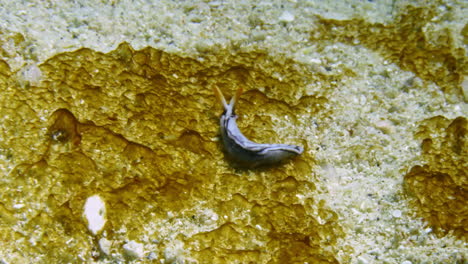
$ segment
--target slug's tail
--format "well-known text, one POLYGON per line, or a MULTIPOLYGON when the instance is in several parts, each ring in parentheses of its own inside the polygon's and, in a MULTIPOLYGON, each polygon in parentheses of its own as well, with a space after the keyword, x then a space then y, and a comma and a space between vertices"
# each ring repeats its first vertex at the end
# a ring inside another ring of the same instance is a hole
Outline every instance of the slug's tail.
POLYGON ((232 115, 234 112, 235 105, 238 100, 240 97, 243 91, 242 87, 239 88, 234 96, 233 96, 228 105, 222 93, 218 87, 214 86, 213 89, 216 96, 220 102, 223 106, 227 114, 232 115))

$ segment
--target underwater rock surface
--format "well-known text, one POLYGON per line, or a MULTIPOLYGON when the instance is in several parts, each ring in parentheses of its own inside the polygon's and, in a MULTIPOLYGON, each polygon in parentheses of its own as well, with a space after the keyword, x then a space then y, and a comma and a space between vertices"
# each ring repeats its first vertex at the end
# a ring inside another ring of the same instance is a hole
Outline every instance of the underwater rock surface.
MULTIPOLYGON (((164 258, 164 252, 175 241, 180 241, 191 257, 203 263, 256 262, 313 261, 317 263, 338 263, 332 250, 336 240, 342 233, 335 212, 313 197, 315 187, 308 175, 312 174, 313 157, 304 155, 282 166, 251 171, 233 169, 225 158, 218 140, 218 117, 222 111, 216 102, 210 86, 215 85, 230 93, 241 84, 247 92, 240 100, 238 110, 242 116, 241 127, 259 142, 278 141, 282 137, 305 144, 294 133, 294 127, 300 125, 293 117, 311 103, 324 100, 306 96, 300 100, 294 100, 295 87, 301 87, 301 75, 291 69, 269 65, 263 54, 246 54, 221 61, 200 62, 168 54, 152 48, 136 51, 127 44, 123 44, 109 55, 85 49, 58 55, 39 66, 43 76, 39 86, 17 87, 7 75, 2 80, 12 88, 2 98, 2 112, 10 115, 6 122, 29 121, 18 137, 11 136, 14 131, 4 131, 11 159, 19 163, 1 186, 4 213, 10 216, 9 225, 22 218, 23 233, 15 233, 6 226, 2 233, 6 240, 26 240, 31 233, 41 242, 32 250, 21 244, 30 256, 45 254, 49 262, 72 261, 79 255, 82 259, 93 259, 96 249, 82 215, 85 200, 96 193, 106 202, 106 224, 97 236, 112 241, 112 251, 122 251, 121 229, 129 239, 140 239, 143 235, 148 243, 152 243, 156 258, 164 258), (290 130, 280 127, 271 119, 289 116, 290 130), (275 80, 265 73, 262 67, 285 75, 285 81, 275 80), (268 94, 270 98, 254 88, 258 85, 277 88, 268 94), (171 230, 175 220, 185 228, 176 232, 171 230), (38 112, 49 113, 49 120, 39 120, 38 112), (39 205, 35 207, 14 208, 17 203, 39 205), (148 232, 149 227, 159 227, 148 232)), ((173 258, 183 258, 183 253, 173 258)))
POLYGON ((467 173, 468 169, 468 124, 465 117, 459 117, 453 120, 449 120, 441 116, 436 116, 422 122, 417 137, 422 139, 422 149, 423 151, 421 159, 424 165, 417 165, 413 167, 405 177, 405 182, 408 192, 416 198, 414 204, 420 214, 440 233, 451 231, 460 237, 467 241, 468 237, 468 208, 466 204, 468 197, 468 177, 467 173))
POLYGON ((109 4, 87 1, 44 3, 40 1, 22 7, 22 1, 1 1, 0 15, 4 22, 0 30, 0 262, 11 263, 118 263, 127 262, 150 263, 465 263, 468 256, 466 241, 467 212, 466 199, 466 126, 468 85, 466 1, 436 1, 431 4, 401 1, 270 1, 266 2, 222 1, 113 1, 109 4), (222 111, 211 88, 218 86, 228 99, 241 86, 245 91, 237 105, 239 129, 251 140, 263 143, 286 143, 304 146, 304 153, 282 165, 251 170, 234 167, 224 155, 219 137, 219 117, 222 111))

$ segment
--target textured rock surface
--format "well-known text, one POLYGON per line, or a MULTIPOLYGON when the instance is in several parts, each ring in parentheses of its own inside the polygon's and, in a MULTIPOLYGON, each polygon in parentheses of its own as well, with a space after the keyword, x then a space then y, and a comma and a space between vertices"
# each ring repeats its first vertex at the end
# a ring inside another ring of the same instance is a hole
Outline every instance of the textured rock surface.
POLYGON ((468 65, 463 44, 465 40, 453 32, 434 22, 442 18, 435 11, 429 8, 409 6, 407 10, 392 24, 372 23, 362 19, 344 20, 323 19, 320 30, 329 36, 332 40, 347 43, 361 44, 382 54, 382 56, 397 64, 403 69, 414 73, 423 80, 432 81, 439 85, 449 99, 455 102, 463 97, 463 92, 460 84, 468 73, 468 65))
POLYGON ((188 254, 180 254, 176 258, 191 257, 205 263, 223 263, 235 261, 263 263, 291 260, 300 262, 337 263, 333 249, 337 238, 343 234, 335 213, 313 196, 316 188, 311 177, 314 161, 310 155, 305 155, 284 166, 251 171, 236 171, 226 162, 216 137, 218 132, 218 116, 222 110, 216 103, 210 86, 218 85, 228 94, 241 84, 247 90, 238 105, 243 117, 240 127, 258 141, 292 141, 309 146, 294 135, 294 127, 302 124, 294 117, 310 104, 321 101, 308 96, 296 101, 293 96, 302 85, 299 73, 286 67, 269 65, 263 54, 247 54, 234 57, 222 56, 225 60, 200 62, 172 55, 150 48, 136 52, 125 43, 108 55, 85 49, 58 55, 39 66, 43 77, 39 86, 18 87, 7 75, 3 80, 11 88, 2 97, 2 113, 8 114, 9 131, 3 131, 3 148, 11 153, 10 159, 20 163, 0 186, 4 212, 14 219, 23 218, 22 233, 14 233, 11 226, 2 226, 6 240, 27 240, 30 233, 36 233, 41 243, 31 251, 27 244, 19 244, 30 256, 46 254, 48 261, 58 262, 81 255, 84 259, 92 258, 94 244, 89 242, 90 234, 81 216, 85 200, 97 192, 107 203, 106 224, 103 230, 107 239, 114 241, 113 248, 122 247, 119 230, 125 229, 129 239, 140 239, 144 234, 146 242, 153 241, 157 258, 164 258, 165 249, 172 240, 182 241, 188 254), (185 229, 175 233, 144 232, 153 225, 163 226, 179 220, 185 229), (260 83, 264 87, 276 87, 269 98, 253 89, 260 83), (262 68, 285 75, 284 81, 277 81, 264 72, 262 68), (290 117, 287 129, 272 121, 286 116, 290 117), (38 208, 15 208, 15 204, 37 204, 38 208), (13 123, 28 119, 21 130, 14 129, 13 123), (38 112, 49 113, 49 120, 39 120, 38 112))
POLYGON ((466 203, 468 199, 468 177, 467 173, 468 169, 468 133, 467 135, 468 125, 467 120, 463 117, 459 117, 453 120, 449 120, 441 116, 439 116, 426 120, 424 120, 417 135, 422 141, 422 147, 423 151, 421 159, 424 165, 418 165, 413 167, 405 177, 405 182, 408 192, 415 197, 414 205, 420 214, 440 233, 451 231, 462 238, 466 241, 468 238, 468 208, 466 203))
POLYGON ((113 1, 109 3, 93 1, 0 1, 0 107, 0 262, 13 263, 99 262, 220 263, 465 263, 468 256, 466 242, 466 206, 461 203, 466 195, 466 155, 460 144, 466 144, 467 61, 466 56, 467 30, 466 1, 316 1, 113 1), (291 143, 306 147, 304 154, 282 166, 255 170, 234 169, 225 159, 217 135, 221 110, 211 90, 217 85, 228 98, 241 85, 245 90, 238 107, 240 129, 254 141, 291 143), (90 231, 91 214, 84 215, 86 200, 98 194, 103 203, 92 214, 101 217, 104 228, 94 222, 90 231))

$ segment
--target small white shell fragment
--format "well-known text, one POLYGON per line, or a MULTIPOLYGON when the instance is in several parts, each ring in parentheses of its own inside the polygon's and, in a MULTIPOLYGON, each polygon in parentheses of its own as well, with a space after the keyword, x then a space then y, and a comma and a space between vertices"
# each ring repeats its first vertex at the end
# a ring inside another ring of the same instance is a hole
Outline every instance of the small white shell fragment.
POLYGON ((360 256, 356 259, 358 260, 357 263, 362 264, 368 264, 369 262, 365 257, 361 256, 360 256))
POLYGON ((94 195, 89 197, 86 201, 84 208, 84 216, 88 223, 88 228, 94 235, 98 233, 104 226, 106 221, 105 216, 105 203, 99 195, 94 195))
POLYGON ((13 207, 15 209, 20 209, 24 207, 25 205, 21 203, 17 204, 14 204, 13 207))
POLYGON ((101 238, 99 241, 99 246, 102 252, 107 255, 110 255, 110 251, 112 243, 108 239, 104 238, 101 238))
POLYGON ((167 244, 165 249, 164 252, 165 261, 168 263, 180 263, 184 262, 183 260, 185 257, 185 253, 184 244, 180 240, 174 239, 167 244))
POLYGON ((402 216, 402 212, 399 210, 393 210, 392 212, 392 216, 396 218, 398 218, 402 216))
POLYGON ((36 86, 40 85, 40 83, 42 79, 42 73, 40 69, 37 65, 33 64, 24 68, 21 72, 22 74, 23 80, 30 83, 31 85, 36 86))
POLYGON ((383 133, 387 134, 391 134, 395 132, 395 129, 391 121, 385 120, 381 120, 376 122, 375 123, 375 127, 382 131, 383 133))
POLYGON ((140 243, 136 242, 132 240, 122 246, 126 255, 132 258, 142 258, 144 255, 143 245, 140 243))
POLYGON ((280 22, 292 22, 295 18, 293 14, 288 11, 284 11, 280 16, 279 18, 280 22))
POLYGON ((468 75, 466 75, 465 74, 464 79, 461 84, 462 91, 464 96, 465 101, 468 101, 468 75))

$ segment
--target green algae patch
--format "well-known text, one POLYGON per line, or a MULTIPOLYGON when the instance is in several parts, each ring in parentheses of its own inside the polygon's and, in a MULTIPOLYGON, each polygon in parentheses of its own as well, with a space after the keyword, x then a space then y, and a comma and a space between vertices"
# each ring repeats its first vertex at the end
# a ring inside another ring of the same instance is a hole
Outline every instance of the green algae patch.
POLYGON ((415 210, 434 228, 437 233, 442 235, 448 232, 452 232, 457 236, 468 241, 468 210, 466 203, 468 196, 468 156, 466 151, 468 147, 468 123, 465 117, 460 117, 450 120, 442 116, 437 116, 423 121, 416 136, 422 140, 422 165, 415 165, 405 176, 405 189, 412 198, 411 203, 415 210))
POLYGON ((320 104, 326 101, 325 97, 302 96, 301 88, 305 85, 306 71, 285 61, 276 61, 261 53, 229 55, 220 53, 201 60, 183 58, 151 48, 136 50, 123 43, 115 51, 105 54, 86 49, 59 54, 38 66, 41 79, 23 86, 11 72, 7 64, 2 62, 0 80, 2 87, 0 110, 3 115, 0 150, 9 160, 1 165, 16 164, 0 181, 0 235, 3 241, 14 241, 16 249, 10 248, 10 259, 20 262, 35 259, 49 263, 106 260, 130 260, 144 256, 150 261, 227 263, 237 261, 256 263, 283 263, 288 261, 316 263, 337 263, 334 248, 337 240, 344 235, 335 212, 329 209, 322 200, 314 199, 317 188, 314 182, 314 159, 308 152, 283 165, 255 170, 242 170, 231 167, 224 155, 218 139, 219 119, 222 110, 215 100, 212 87, 217 86, 228 96, 242 85, 246 91, 238 103, 239 127, 252 139, 261 142, 286 142, 312 148, 314 143, 301 140, 296 128, 304 125, 296 116, 306 113, 321 111, 320 104), (97 229, 89 230, 92 219, 82 216, 86 201, 97 194, 105 211, 105 222, 97 229), (287 122, 278 127, 277 121, 286 118, 287 122))

